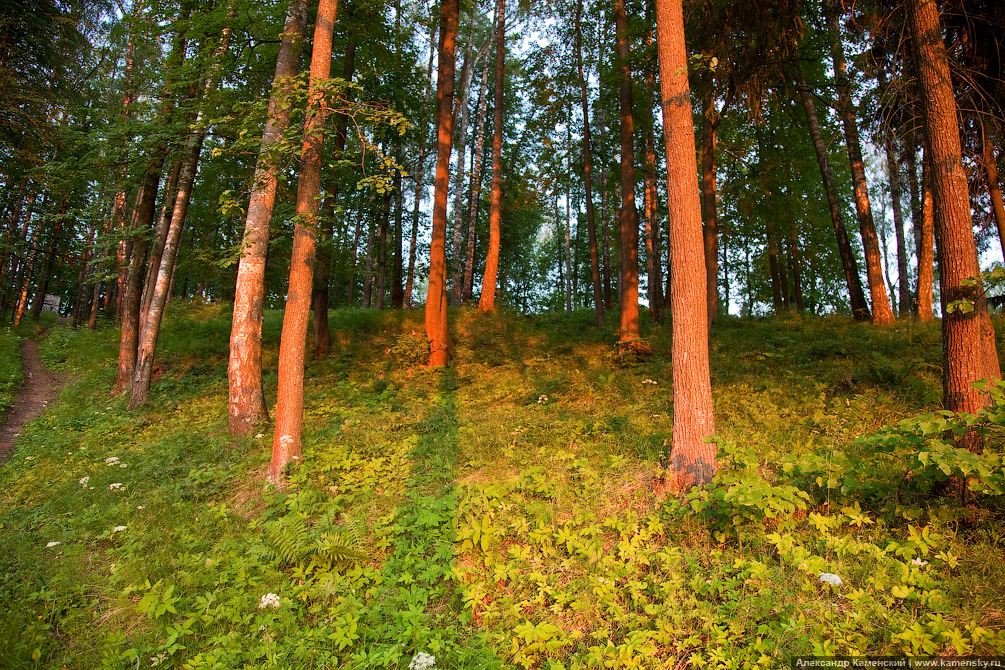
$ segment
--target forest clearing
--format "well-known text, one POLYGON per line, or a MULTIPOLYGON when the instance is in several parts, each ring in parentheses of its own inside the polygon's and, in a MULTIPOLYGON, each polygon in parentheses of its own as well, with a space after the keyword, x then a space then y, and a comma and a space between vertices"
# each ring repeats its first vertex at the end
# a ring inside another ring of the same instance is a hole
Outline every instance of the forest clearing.
POLYGON ((999 357, 1005 287, 1005 209, 999 176, 1005 145, 1005 88, 999 36, 1005 33, 1005 3, 995 0, 687 0, 10 0, 0 11, 0 320, 0 477, 0 668, 570 668, 803 668, 801 659, 865 656, 1005 661, 1005 433, 1005 390, 999 357))
MULTIPOLYGON (((985 420, 986 454, 973 463, 947 460, 937 408, 941 396, 939 326, 906 322, 883 330, 842 317, 724 319, 712 333, 711 369, 722 466, 713 489, 681 499, 660 495, 672 419, 667 327, 642 323, 652 356, 619 362, 613 327, 596 329, 590 311, 529 318, 513 314, 481 319, 473 308, 456 314, 458 363, 440 371, 422 367, 422 312, 336 311, 330 316, 338 334, 330 357, 307 366, 303 460, 280 491, 264 482, 271 434, 228 438, 226 369, 230 311, 217 305, 179 304, 169 309, 151 403, 133 414, 107 392, 114 379, 115 332, 51 328, 41 345, 43 359, 71 379, 59 401, 23 432, 14 459, 0 469, 0 610, 0 667, 402 668, 422 652, 435 657, 435 668, 786 667, 795 655, 1001 655, 1005 649, 1005 561, 1001 409, 985 420), (965 505, 932 493, 945 467, 981 474, 986 487, 965 505), (821 572, 839 576, 838 587, 820 581, 821 572)), ((267 396, 274 398, 281 314, 268 312, 264 330, 267 396)), ((17 346, 7 330, 4 351, 17 346)))

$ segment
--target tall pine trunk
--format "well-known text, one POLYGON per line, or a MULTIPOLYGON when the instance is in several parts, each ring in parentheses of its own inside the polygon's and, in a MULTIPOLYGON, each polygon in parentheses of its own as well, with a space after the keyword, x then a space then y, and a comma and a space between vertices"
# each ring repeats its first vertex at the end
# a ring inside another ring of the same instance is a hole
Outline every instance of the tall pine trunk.
POLYGON ((315 27, 308 90, 308 108, 306 117, 296 204, 296 221, 291 256, 290 273, 280 346, 276 421, 268 480, 281 483, 284 468, 291 461, 299 460, 302 453, 301 440, 303 401, 304 363, 313 279, 314 259, 318 220, 321 167, 326 107, 322 89, 329 78, 333 36, 338 0, 320 0, 315 27))
POLYGON ((615 0, 616 42, 620 73, 619 94, 620 112, 621 166, 621 209, 619 219, 621 251, 620 329, 620 342, 622 347, 639 337, 638 305, 638 215, 635 202, 633 101, 628 26, 624 0, 615 0))
POLYGON ((716 445, 705 440, 715 432, 709 368, 706 282, 697 173, 696 155, 687 71, 687 57, 684 36, 682 0, 657 0, 657 36, 663 109, 663 126, 665 130, 671 255, 671 291, 673 407, 673 422, 671 452, 671 489, 679 491, 710 483, 716 470, 716 445))
POLYGON ((269 226, 274 206, 280 168, 279 160, 273 154, 273 147, 284 137, 291 109, 288 97, 292 89, 292 78, 297 73, 301 38, 304 32, 307 16, 307 0, 291 0, 288 10, 276 66, 266 123, 261 142, 244 232, 244 245, 237 275, 228 367, 229 399, 228 412, 231 435, 247 435, 257 424, 269 420, 262 384, 261 338, 265 291, 264 279, 268 250, 269 226))
MULTIPOLYGON (((945 309, 942 322, 944 407, 949 411, 975 413, 987 405, 988 398, 972 386, 976 381, 993 375, 997 365, 997 355, 987 310, 987 302, 979 286, 965 284, 965 280, 978 276, 980 271, 972 225, 967 179, 963 167, 956 106, 939 17, 939 10, 935 0, 907 0, 908 21, 915 49, 927 146, 929 153, 936 234, 939 242, 941 296, 945 307, 958 300, 967 300, 974 306, 971 311, 945 309)), ((982 450, 982 441, 977 431, 970 431, 958 440, 957 445, 975 452, 982 450)), ((966 491, 961 482, 959 494, 966 491)))
MULTIPOLYGON (((474 277, 474 261, 478 214, 481 194, 484 151, 486 128, 485 122, 488 98, 487 94, 488 74, 494 62, 487 58, 482 70, 478 106, 477 124, 478 134, 474 151, 470 193, 469 198, 468 223, 462 297, 463 302, 469 301, 472 297, 474 277)), ((493 29, 490 44, 494 45, 496 33, 493 29)))
POLYGON ((982 162, 986 174, 989 197, 990 197, 1000 243, 1005 254, 1005 203, 1003 203, 1003 197, 997 169, 997 163, 993 145, 986 128, 982 127, 982 162))

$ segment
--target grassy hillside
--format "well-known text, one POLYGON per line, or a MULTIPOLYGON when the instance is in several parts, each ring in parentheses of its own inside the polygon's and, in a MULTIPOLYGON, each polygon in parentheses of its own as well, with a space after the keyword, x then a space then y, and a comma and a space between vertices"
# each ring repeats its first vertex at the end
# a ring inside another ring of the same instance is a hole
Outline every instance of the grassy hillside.
MULTIPOLYGON (((935 411, 941 393, 939 327, 907 323, 882 330, 835 317, 721 321, 712 331, 712 376, 722 469, 715 487, 681 501, 660 496, 672 415, 669 329, 651 325, 643 334, 655 352, 648 359, 618 360, 612 332, 590 327, 590 312, 534 318, 455 312, 456 362, 443 372, 421 366, 422 313, 332 312, 333 353, 307 365, 304 460, 280 492, 262 485, 272 434, 231 440, 226 429, 228 314, 214 306, 173 306, 161 340, 151 404, 134 414, 110 394, 118 333, 52 329, 42 347, 45 360, 70 371, 74 380, 46 415, 24 430, 15 456, 0 472, 0 612, 0 668, 277 668, 417 668, 433 656, 437 668, 552 668, 779 667, 808 654, 1005 654, 1005 510, 995 492, 1003 487, 1001 417, 997 409, 979 422, 988 443, 984 457, 957 455, 941 441, 950 421, 935 411), (966 505, 933 493, 949 475, 981 475, 966 505), (820 573, 838 575, 840 586, 821 581, 820 573)), ((281 313, 269 313, 265 327, 265 382, 274 403, 281 313)))

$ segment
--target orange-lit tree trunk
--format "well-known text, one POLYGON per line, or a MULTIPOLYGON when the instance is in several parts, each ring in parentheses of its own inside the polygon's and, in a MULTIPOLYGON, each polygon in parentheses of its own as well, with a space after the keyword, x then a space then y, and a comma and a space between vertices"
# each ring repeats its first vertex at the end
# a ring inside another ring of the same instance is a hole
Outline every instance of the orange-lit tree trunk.
POLYGON ((246 220, 242 255, 239 263, 234 306, 228 370, 229 394, 229 428, 232 435, 246 435, 258 424, 269 419, 262 386, 261 337, 265 291, 264 282, 270 223, 275 201, 280 165, 272 149, 285 133, 290 113, 289 94, 292 88, 292 78, 297 73, 301 40, 307 19, 308 0, 291 0, 288 10, 276 66, 267 119, 262 138, 246 220))
POLYGON ((448 320, 446 282, 446 229, 453 128, 453 106, 456 40, 459 15, 458 0, 442 0, 440 10, 440 32, 436 100, 437 160, 434 181, 434 196, 430 250, 430 270, 425 308, 425 322, 427 337, 430 341, 429 367, 441 367, 447 364, 452 346, 448 320))
POLYGON ((851 91, 841 39, 839 15, 835 12, 829 16, 835 76, 838 93, 839 111, 842 121, 853 182, 856 208, 864 248, 867 274, 872 302, 872 319, 876 325, 887 325, 895 321, 889 301, 883 274, 881 253, 871 208, 859 135, 851 97, 851 91))
POLYGON ((578 79, 580 90, 583 115, 583 134, 582 139, 583 161, 583 173, 588 232, 588 240, 590 251, 591 274, 596 322, 598 327, 605 326, 605 315, 601 292, 600 262, 592 190, 593 175, 592 170, 591 134, 589 120, 589 102, 582 61, 583 42, 581 22, 584 3, 580 0, 577 4, 575 21, 576 39, 576 58, 578 79))
MULTIPOLYGON (((646 130, 644 144, 645 157, 644 188, 645 240, 647 254, 647 284, 650 314, 653 321, 662 322, 664 318, 665 298, 663 288, 662 254, 660 213, 658 198, 655 144, 655 119, 653 115, 653 106, 656 84, 654 67, 647 67, 645 88, 646 102, 646 130)), ((646 50, 651 51, 655 37, 655 4, 653 0, 646 0, 646 50)))
POLYGON ((281 482, 284 467, 291 461, 299 460, 302 452, 301 441, 303 400, 304 361, 313 282, 313 272, 319 207, 320 179, 326 107, 323 92, 324 83, 329 79, 334 25, 339 0, 320 0, 314 33, 308 90, 308 107, 304 128, 304 137, 298 186, 294 236, 291 254, 290 276, 280 345, 276 421, 268 480, 281 482))
POLYGON ((847 285, 849 292, 852 313, 855 319, 861 321, 869 320, 870 314, 861 284, 857 265, 844 224, 834 178, 830 168, 826 150, 812 98, 801 66, 797 60, 795 67, 798 91, 803 105, 823 182, 847 285))
POLYGON ((620 341, 622 346, 639 338, 638 277, 638 215, 635 201, 633 105, 628 26, 624 0, 614 0, 617 52, 620 71, 619 96, 620 106, 621 170, 621 190, 622 204, 619 218, 621 242, 621 272, 622 284, 620 292, 620 341))
POLYGON ((934 225, 929 175, 925 161, 922 162, 922 176, 918 177, 915 141, 911 140, 905 146, 902 154, 907 172, 913 231, 918 262, 917 271, 917 291, 913 307, 914 314, 923 322, 931 322, 934 318, 932 306, 933 298, 933 281, 934 245, 933 234, 934 225))
POLYGON ((716 471, 716 445, 705 440, 715 432, 709 371, 707 306, 701 215, 698 186, 696 182, 697 169, 681 0, 657 0, 657 37, 666 150, 671 256, 671 281, 670 302, 672 326, 673 423, 671 453, 672 489, 678 491, 710 483, 716 471))
MULTIPOLYGON (((476 231, 482 184, 482 171, 486 128, 485 123, 485 117, 487 113, 487 90, 488 74, 494 63, 487 57, 482 70, 478 104, 478 111, 476 123, 477 135, 474 151, 468 214, 468 225, 465 255, 465 264, 463 280, 462 302, 468 302, 471 298, 473 289, 474 273, 474 260, 476 240, 476 231)), ((494 45, 496 34, 494 30, 490 43, 494 45)), ((491 54, 491 45, 488 50, 491 54)))
POLYGON ((499 257, 501 214, 501 192, 502 186, 501 161, 503 107, 503 85, 505 58, 505 0, 498 0, 497 11, 496 61, 492 158, 492 173, 490 202, 489 241, 486 263, 479 305, 479 312, 489 312, 494 310, 499 257))
MULTIPOLYGON (((990 364, 986 357, 998 354, 984 346, 983 322, 987 320, 987 303, 979 286, 965 286, 965 280, 978 276, 980 269, 973 233, 967 179, 963 166, 956 105, 939 17, 939 10, 935 0, 907 0, 908 20, 915 49, 926 140, 929 156, 936 234, 939 241, 940 283, 943 306, 962 299, 973 302, 972 312, 958 309, 942 314, 944 407, 949 410, 974 413, 987 405, 988 399, 973 387, 974 382, 988 376, 990 364)), ((982 449, 981 437, 972 431, 958 440, 958 445, 976 452, 982 449)))
POLYGON ((902 202, 902 191, 900 183, 900 168, 895 150, 892 136, 887 134, 884 141, 884 146, 888 169, 888 176, 894 220, 894 224, 897 243, 898 284, 898 316, 903 317, 909 313, 910 297, 907 263, 907 253, 902 202))

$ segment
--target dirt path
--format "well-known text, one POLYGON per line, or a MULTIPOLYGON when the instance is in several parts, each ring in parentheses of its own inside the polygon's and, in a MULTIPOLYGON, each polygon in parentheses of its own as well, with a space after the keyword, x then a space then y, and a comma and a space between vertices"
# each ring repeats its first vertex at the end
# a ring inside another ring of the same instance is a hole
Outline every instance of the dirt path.
POLYGON ((63 382, 59 374, 50 371, 42 364, 38 352, 39 343, 35 340, 24 340, 21 344, 21 354, 24 378, 13 405, 0 425, 0 463, 4 462, 13 454, 15 440, 24 424, 42 414, 47 404, 58 396, 63 382))

